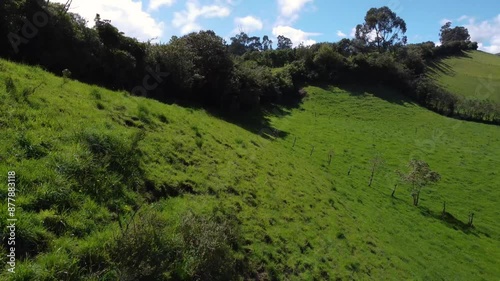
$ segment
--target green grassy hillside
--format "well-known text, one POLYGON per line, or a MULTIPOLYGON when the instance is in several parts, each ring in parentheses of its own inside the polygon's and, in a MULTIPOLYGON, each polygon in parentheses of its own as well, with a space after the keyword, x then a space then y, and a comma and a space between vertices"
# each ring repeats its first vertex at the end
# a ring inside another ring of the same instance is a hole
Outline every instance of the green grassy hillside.
MULTIPOLYGON (((7 183, 7 171, 16 171, 18 187, 16 206, 18 254, 24 253, 14 275, 3 270, 1 280, 114 280, 119 276, 132 276, 128 270, 151 272, 152 276, 196 278, 191 271, 196 250, 175 233, 192 217, 184 215, 190 211, 197 215, 210 214, 217 210, 236 216, 242 230, 237 257, 254 278, 285 280, 494 280, 500 276, 500 213, 499 206, 500 127, 460 121, 438 115, 409 102, 401 96, 382 89, 369 90, 307 87, 308 95, 300 107, 271 110, 266 119, 270 126, 239 126, 217 118, 202 110, 169 105, 72 81, 66 82, 39 69, 0 61, 0 125, 3 131, 0 137, 1 179, 7 183), (427 161, 442 177, 441 181, 423 191, 420 207, 413 207, 408 187, 400 183, 393 199, 391 193, 397 181, 395 170, 403 168, 414 157, 427 161), (385 161, 375 172, 373 185, 368 187, 372 160, 378 156, 385 161), (145 256, 138 255, 139 264, 131 261, 134 256, 124 250, 145 246, 145 256), (124 226, 139 204, 142 208, 129 231, 124 226), (181 260, 168 265, 169 253, 184 253, 181 260), (470 211, 475 213, 474 229, 465 226, 470 211), (442 202, 446 200, 447 220, 441 220, 442 202), (168 271, 154 276, 154 270, 161 267, 168 271)), ((0 224, 4 232, 7 221, 7 188, 0 189, 0 224)), ((212 241, 219 236, 203 236, 206 232, 222 234, 206 222, 206 228, 188 228, 212 241)), ((3 249, 1 261, 5 264, 7 251, 3 249)))
POLYGON ((430 76, 438 81, 439 84, 455 94, 472 99, 478 99, 482 100, 489 99, 500 103, 500 57, 487 53, 479 51, 465 52, 463 56, 444 59, 437 63, 432 67, 430 76))

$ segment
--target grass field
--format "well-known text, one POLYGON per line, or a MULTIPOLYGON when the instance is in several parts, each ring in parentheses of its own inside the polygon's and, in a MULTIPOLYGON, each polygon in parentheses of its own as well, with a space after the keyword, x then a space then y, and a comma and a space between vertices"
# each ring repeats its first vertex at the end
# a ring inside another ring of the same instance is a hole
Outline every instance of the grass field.
MULTIPOLYGON (((18 249, 27 255, 17 266, 15 275, 3 270, 1 280, 104 280, 115 266, 107 252, 120 230, 117 214, 128 215, 138 205, 154 210, 166 226, 160 236, 171 237, 169 225, 179 225, 179 219, 189 210, 197 214, 209 214, 214 209, 231 210, 241 224, 244 252, 262 279, 294 280, 497 280, 500 275, 500 208, 499 172, 500 160, 500 127, 450 119, 428 111, 385 89, 327 88, 307 87, 308 95, 299 107, 270 110, 262 126, 243 127, 215 117, 203 110, 165 104, 72 81, 66 82, 37 68, 0 61, 0 125, 3 133, 0 138, 1 180, 7 183, 7 171, 16 171, 18 188, 16 215, 18 221, 16 239, 29 250, 18 249), (390 194, 398 181, 395 170, 403 170, 411 158, 421 158, 442 175, 442 181, 424 189, 419 207, 413 207, 408 187, 400 183, 393 199, 390 194), (385 161, 376 171, 372 186, 368 187, 372 161, 377 156, 385 161), (470 211, 475 213, 474 228, 465 227, 470 211), (450 215, 446 221, 441 219, 443 200, 450 215), (5 86, 10 77, 17 90, 5 86), (104 146, 113 154, 101 154, 104 146)), ((0 190, 0 225, 5 232, 7 187, 0 190)), ((7 251, 3 248, 0 260, 5 264, 7 251)))
POLYGON ((488 99, 500 103, 500 57, 495 55, 479 51, 464 52, 464 56, 447 58, 439 62, 431 68, 430 77, 437 80, 439 84, 455 94, 472 99, 479 99, 483 100, 488 99))

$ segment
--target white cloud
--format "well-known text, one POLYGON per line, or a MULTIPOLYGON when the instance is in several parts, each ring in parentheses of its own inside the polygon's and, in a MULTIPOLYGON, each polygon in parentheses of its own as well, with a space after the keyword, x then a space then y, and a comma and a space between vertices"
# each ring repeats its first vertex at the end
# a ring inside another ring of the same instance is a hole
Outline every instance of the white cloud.
POLYGON ((352 38, 354 38, 356 33, 356 27, 353 27, 351 30, 350 34, 348 35, 352 38))
MULTIPOLYGON (((372 42, 373 41, 376 39, 376 32, 377 31, 373 30, 368 34, 368 41, 372 42)), ((348 35, 352 38, 354 38, 356 34, 356 27, 353 27, 351 30, 350 34, 348 35)))
MULTIPOLYGON (((144 41, 162 36, 164 29, 164 23, 156 20, 148 13, 142 9, 142 1, 126 0, 108 0, 104 1, 98 0, 73 0, 71 7, 69 11, 79 14, 87 20, 92 27, 93 25, 96 14, 100 14, 101 18, 111 20, 111 23, 128 36, 134 37, 142 41, 144 41)), ((65 4, 68 0, 52 0, 52 2, 62 3, 65 4)))
POLYGON ((466 15, 463 15, 456 20, 459 22, 461 22, 470 18, 466 15))
POLYGON ((338 37, 342 37, 342 38, 346 37, 346 34, 339 30, 337 30, 337 33, 336 33, 338 37))
POLYGON ((200 6, 197 1, 191 0, 186 3, 186 10, 179 12, 174 12, 174 18, 172 22, 173 26, 180 29, 181 34, 186 34, 192 32, 201 30, 202 26, 197 22, 198 18, 223 18, 229 16, 231 12, 229 8, 221 5, 214 5, 200 6))
POLYGON ((163 6, 167 6, 168 7, 172 6, 175 2, 175 0, 150 0, 149 6, 149 10, 156 10, 163 6))
POLYGON ((306 46, 312 45, 316 43, 317 42, 309 37, 321 35, 320 33, 313 33, 305 32, 299 29, 296 29, 292 27, 288 26, 281 26, 281 25, 273 28, 272 32, 274 36, 278 37, 276 36, 282 35, 286 37, 291 39, 294 45, 294 47, 296 47, 302 43, 306 46))
POLYGON ((234 22, 235 22, 236 27, 233 31, 235 34, 240 32, 241 31, 248 33, 255 31, 262 30, 263 26, 263 22, 259 19, 252 16, 248 16, 241 18, 242 17, 235 18, 234 22))
POLYGON ((315 0, 278 0, 278 3, 280 14, 278 21, 278 23, 285 24, 290 24, 297 20, 299 16, 299 14, 305 5, 310 2, 312 3, 315 0))
POLYGON ((278 2, 280 9, 281 14, 288 17, 292 16, 301 10, 304 5, 309 2, 311 2, 314 0, 278 0, 278 2))
POLYGON ((471 40, 478 42, 479 49, 490 53, 500 53, 500 13, 496 17, 490 20, 485 20, 480 22, 476 22, 475 18, 469 18, 468 24, 463 25, 468 29, 471 36, 471 40))

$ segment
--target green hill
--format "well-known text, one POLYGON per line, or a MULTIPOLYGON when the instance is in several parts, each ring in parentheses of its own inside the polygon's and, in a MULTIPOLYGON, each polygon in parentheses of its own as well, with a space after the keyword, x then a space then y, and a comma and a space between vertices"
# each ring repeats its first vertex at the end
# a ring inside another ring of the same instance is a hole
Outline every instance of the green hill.
MULTIPOLYGON (((0 124, 2 131, 0 142, 2 181, 7 183, 7 171, 15 171, 17 180, 16 211, 17 224, 16 233, 18 262, 15 275, 4 270, 0 278, 5 280, 114 280, 127 277, 131 280, 190 279, 214 277, 287 280, 493 280, 499 276, 500 244, 499 203, 500 127, 449 119, 414 105, 403 97, 383 89, 372 90, 307 87, 308 95, 299 107, 270 110, 261 126, 240 126, 217 118, 203 110, 170 105, 72 81, 66 82, 38 68, 19 65, 1 60, 0 65, 0 124), (424 159, 443 179, 435 185, 424 188, 418 208, 412 205, 409 187, 399 183, 394 198, 390 196, 397 181, 395 170, 404 170, 410 158, 424 159), (241 235, 226 230, 234 229, 220 217, 229 219, 235 215, 241 235), (384 162, 375 169, 373 185, 368 187, 373 161, 377 157, 384 162), (474 229, 466 226, 470 212, 475 214, 474 229), (446 220, 441 218, 442 202, 446 200, 446 220), (233 267, 239 274, 223 271, 233 267), (216 275, 200 275, 209 271, 216 275)), ((6 184, 0 191, 1 210, 8 210, 6 184)), ((6 230, 7 212, 1 211, 1 230, 6 230)), ((6 265, 7 248, 2 248, 1 261, 6 265)), ((4 240, 10 234, 2 232, 4 240)))
POLYGON ((439 84, 455 94, 472 99, 478 99, 482 100, 489 99, 500 103, 500 57, 491 54, 479 51, 464 52, 464 56, 446 58, 435 64, 431 71, 430 76, 438 81, 439 84))

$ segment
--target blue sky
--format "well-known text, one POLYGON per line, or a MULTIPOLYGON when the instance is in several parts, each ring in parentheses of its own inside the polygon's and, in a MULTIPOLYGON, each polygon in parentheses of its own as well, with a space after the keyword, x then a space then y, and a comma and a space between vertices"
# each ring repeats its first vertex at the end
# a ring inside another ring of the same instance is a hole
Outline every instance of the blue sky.
MULTIPOLYGON (((437 0, 354 0, 348 1, 324 0, 159 0, 74 0, 70 11, 79 13, 89 20, 90 26, 96 13, 100 13, 102 18, 111 20, 113 24, 128 35, 144 40, 155 38, 159 41, 166 42, 174 35, 178 36, 194 31, 211 29, 224 38, 228 39, 241 29, 251 35, 276 37, 281 34, 289 37, 297 45, 302 42, 307 45, 317 42, 334 41, 351 37, 353 29, 357 24, 362 23, 367 10, 373 7, 388 6, 406 21, 408 29, 407 34, 409 42, 439 41, 438 35, 441 25, 446 21, 450 21, 455 25, 462 25, 468 28, 473 40, 479 42, 480 49, 494 53, 500 53, 500 1, 489 0, 467 1, 437 0)), ((52 2, 66 2, 66 0, 56 0, 52 2)))

